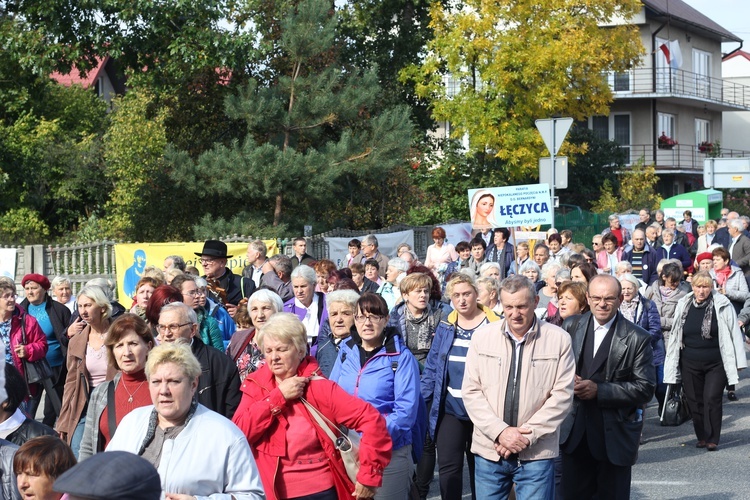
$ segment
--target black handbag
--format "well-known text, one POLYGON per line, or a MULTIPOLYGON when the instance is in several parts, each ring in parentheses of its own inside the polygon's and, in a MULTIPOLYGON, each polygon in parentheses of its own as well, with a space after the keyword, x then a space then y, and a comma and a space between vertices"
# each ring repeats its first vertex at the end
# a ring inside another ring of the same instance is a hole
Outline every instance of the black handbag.
POLYGON ((662 426, 678 426, 686 421, 691 419, 690 413, 684 393, 682 385, 673 384, 669 384, 666 392, 664 404, 660 421, 662 426))
MULTIPOLYGON (((54 376, 54 373, 45 356, 45 358, 35 362, 30 362, 25 359, 22 360, 24 369, 24 373, 27 383, 28 384, 39 383, 54 376)), ((27 345, 25 323, 25 319, 23 316, 21 319, 22 339, 23 346, 27 345)))

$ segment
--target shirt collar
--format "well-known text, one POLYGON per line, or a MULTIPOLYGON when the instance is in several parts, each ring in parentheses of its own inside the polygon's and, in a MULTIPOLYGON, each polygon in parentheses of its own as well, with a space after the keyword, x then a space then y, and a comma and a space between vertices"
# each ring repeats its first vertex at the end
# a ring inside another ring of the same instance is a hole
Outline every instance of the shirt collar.
POLYGON ((537 326, 537 320, 535 317, 533 322, 529 329, 519 341, 514 334, 509 330, 507 320, 505 323, 505 334, 513 341, 518 345, 525 342, 529 334, 535 330, 537 326))
POLYGON ((606 328, 608 332, 612 325, 615 321, 617 316, 615 313, 615 316, 608 321, 608 322, 603 325, 600 325, 598 321, 595 317, 592 316, 592 317, 594 321, 594 327, 595 329, 602 326, 606 328))

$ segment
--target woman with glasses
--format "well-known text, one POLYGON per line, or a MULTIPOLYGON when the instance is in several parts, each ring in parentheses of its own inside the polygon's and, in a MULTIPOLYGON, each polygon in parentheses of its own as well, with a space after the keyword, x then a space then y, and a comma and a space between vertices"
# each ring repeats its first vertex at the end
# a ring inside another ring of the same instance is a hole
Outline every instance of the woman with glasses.
POLYGON ((462 498, 464 454, 468 464, 471 489, 474 493, 474 456, 470 451, 473 426, 464 406, 461 394, 466 355, 473 334, 479 327, 500 319, 491 309, 478 303, 479 291, 473 279, 459 272, 448 282, 446 291, 454 309, 445 321, 441 321, 437 328, 426 362, 421 387, 422 394, 430 409, 428 421, 429 436, 437 446, 440 489, 442 499, 458 499, 462 498))
POLYGON ((420 411, 424 413, 424 405, 420 393, 420 377, 418 363, 406 346, 394 327, 386 327, 390 315, 384 298, 372 293, 364 293, 357 302, 355 317, 355 326, 351 338, 341 343, 338 358, 329 377, 347 392, 371 404, 384 416, 393 445, 392 460, 383 472, 383 485, 373 498, 394 499, 406 499, 410 488, 415 459, 419 457, 425 434, 424 422, 419 417, 420 411), (413 446, 419 449, 413 455, 413 446))
POLYGON ((183 302, 194 310, 198 316, 199 334, 204 344, 209 345, 223 352, 225 351, 224 341, 222 333, 218 323, 209 313, 207 309, 199 304, 201 296, 205 297, 206 292, 197 286, 195 277, 184 274, 174 278, 171 286, 179 290, 182 294, 183 298, 183 302))
POLYGON ((86 286, 77 295, 78 311, 82 322, 86 325, 81 332, 73 336, 69 342, 67 356, 67 374, 63 395, 62 408, 56 427, 62 438, 67 440, 77 458, 86 420, 86 410, 91 392, 99 385, 113 379, 116 369, 108 363, 105 343, 106 333, 110 326, 112 306, 103 289, 98 286, 86 286))

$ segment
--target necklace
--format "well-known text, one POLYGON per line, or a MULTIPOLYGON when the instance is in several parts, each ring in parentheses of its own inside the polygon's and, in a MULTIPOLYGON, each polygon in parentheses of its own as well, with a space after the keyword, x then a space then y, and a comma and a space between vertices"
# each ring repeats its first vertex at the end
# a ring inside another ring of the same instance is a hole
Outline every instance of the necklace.
POLYGON ((141 382, 135 390, 131 393, 128 389, 126 384, 124 380, 122 382, 123 387, 128 394, 129 395, 128 402, 129 403, 133 403, 134 396, 145 382, 145 380, 141 382))

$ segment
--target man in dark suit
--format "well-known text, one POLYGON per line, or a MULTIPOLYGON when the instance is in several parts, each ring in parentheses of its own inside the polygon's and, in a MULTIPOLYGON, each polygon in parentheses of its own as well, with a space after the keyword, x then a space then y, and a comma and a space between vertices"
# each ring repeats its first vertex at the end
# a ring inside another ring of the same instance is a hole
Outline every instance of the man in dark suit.
POLYGON ((560 437, 563 467, 562 487, 564 499, 630 499, 631 468, 636 461, 643 423, 641 407, 653 397, 657 377, 652 362, 653 355, 649 333, 625 319, 619 311, 622 296, 620 282, 610 275, 597 275, 590 281, 588 295, 591 311, 579 316, 568 318, 563 326, 571 335, 576 368, 573 409, 562 425, 560 437))
POLYGON ((731 240, 730 240, 728 249, 734 263, 741 268, 746 277, 750 274, 750 239, 743 234, 744 228, 744 222, 740 219, 734 219, 729 221, 727 226, 731 240))
POLYGON ((739 218, 739 214, 736 212, 729 212, 726 217, 726 225, 717 229, 714 234, 713 243, 721 244, 724 248, 728 249, 732 239, 729 233, 729 229, 728 227, 731 221, 739 218))

